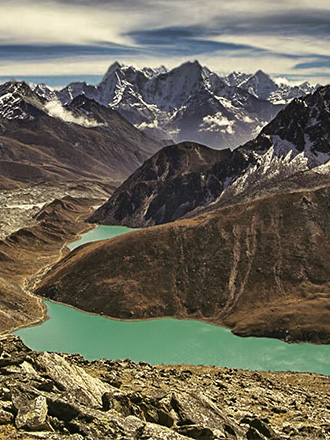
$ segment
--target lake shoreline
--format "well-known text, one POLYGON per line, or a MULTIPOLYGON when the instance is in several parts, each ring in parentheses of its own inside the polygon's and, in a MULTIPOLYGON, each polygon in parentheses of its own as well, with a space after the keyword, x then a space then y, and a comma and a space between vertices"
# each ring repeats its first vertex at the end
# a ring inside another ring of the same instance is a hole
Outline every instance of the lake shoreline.
POLYGON ((45 301, 50 318, 38 326, 22 328, 15 332, 31 349, 42 351, 78 353, 88 360, 106 359, 131 359, 136 362, 147 362, 153 364, 176 365, 180 364, 193 365, 209 365, 253 371, 290 371, 294 373, 310 373, 330 375, 330 347, 310 344, 289 344, 275 339, 265 338, 242 338, 235 335, 228 329, 198 320, 189 319, 184 320, 171 317, 142 320, 120 320, 85 312, 70 306, 52 301, 45 301))

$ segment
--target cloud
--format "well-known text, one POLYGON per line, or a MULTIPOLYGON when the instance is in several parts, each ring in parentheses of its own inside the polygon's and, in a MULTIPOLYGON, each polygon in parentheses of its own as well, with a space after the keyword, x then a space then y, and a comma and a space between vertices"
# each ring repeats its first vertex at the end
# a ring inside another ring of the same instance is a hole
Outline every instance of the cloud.
POLYGON ((294 68, 297 70, 314 69, 324 69, 328 70, 330 75, 330 57, 324 59, 324 58, 312 61, 300 63, 296 64, 294 68))
POLYGON ((73 123, 89 128, 97 127, 103 125, 92 119, 88 119, 87 117, 81 116, 76 116, 64 108, 61 103, 57 100, 52 100, 47 103, 44 108, 47 113, 51 116, 62 120, 68 122, 73 123))
POLYGON ((282 75, 304 75, 308 79, 320 73, 326 78, 328 70, 327 62, 330 55, 330 4, 328 0, 300 0, 298 10, 296 0, 280 0, 273 2, 261 0, 211 0, 204 2, 197 0, 186 0, 182 3, 175 0, 1 0, 0 52, 0 71, 2 75, 43 75, 48 73, 61 74, 100 74, 115 60, 136 65, 154 65, 165 64, 171 67, 195 57, 215 70, 228 71, 233 70, 254 71, 261 68, 271 73, 282 75))
POLYGON ((18 60, 52 60, 66 58, 70 58, 74 55, 75 57, 86 56, 110 56, 134 54, 137 52, 137 48, 109 43, 100 43, 98 44, 83 45, 63 44, 50 44, 46 45, 36 44, 35 45, 29 44, 24 45, 22 44, 6 44, 0 45, 0 58, 9 60, 13 59, 18 60))
POLYGON ((228 42, 217 41, 203 37, 210 33, 198 27, 193 27, 170 27, 157 29, 134 31, 125 35, 133 39, 135 44, 149 51, 159 52, 159 46, 161 46, 162 56, 166 56, 187 55, 191 56, 215 52, 247 52, 251 53, 263 52, 263 50, 246 44, 239 44, 228 42))
POLYGON ((120 34, 127 29, 131 29, 131 19, 124 17, 122 11, 118 9, 104 12, 102 8, 95 8, 91 3, 89 7, 77 7, 71 4, 61 4, 35 0, 27 1, 13 1, 3 0, 1 4, 1 14, 0 41, 4 44, 34 44, 39 45, 56 44, 75 45, 94 44, 98 42, 114 42, 118 45, 125 45, 124 37, 120 34))

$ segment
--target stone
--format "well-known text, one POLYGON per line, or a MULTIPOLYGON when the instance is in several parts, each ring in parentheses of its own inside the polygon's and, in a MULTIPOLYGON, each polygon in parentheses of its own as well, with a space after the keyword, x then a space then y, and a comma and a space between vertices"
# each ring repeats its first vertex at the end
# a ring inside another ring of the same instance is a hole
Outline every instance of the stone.
POLYGON ((275 433, 270 427, 267 426, 265 422, 256 417, 252 417, 246 416, 241 421, 242 424, 247 424, 251 427, 254 428, 260 433, 267 438, 271 438, 277 435, 275 433))
POLYGON ((212 429, 213 428, 221 431, 224 436, 228 434, 228 428, 224 428, 230 426, 233 432, 237 432, 237 427, 234 428, 231 420, 227 419, 223 413, 221 413, 218 407, 204 395, 195 393, 194 394, 182 393, 174 393, 171 402, 173 408, 178 415, 179 419, 178 425, 182 426, 185 425, 198 425, 200 431, 203 427, 212 429))
POLYGON ((252 427, 249 427, 248 432, 247 430, 246 436, 247 440, 265 440, 266 438, 266 437, 262 435, 259 431, 252 427))
POLYGON ((14 418, 13 414, 9 412, 2 409, 0 409, 0 425, 5 425, 13 422, 14 418))
POLYGON ((35 430, 35 431, 42 430, 48 427, 46 420, 48 412, 47 402, 45 396, 38 396, 37 398, 28 403, 26 407, 21 407, 18 409, 18 413, 15 420, 15 424, 18 429, 24 428, 32 431, 35 430))
POLYGON ((330 382, 329 377, 312 374, 253 372, 205 366, 190 366, 187 373, 187 366, 151 366, 127 361, 86 361, 80 356, 37 353, 29 350, 15 337, 1 339, 12 361, 11 365, 0 369, 0 439, 12 440, 22 438, 49 440, 103 440, 107 439, 130 440, 177 440, 190 438, 209 440, 277 440, 287 438, 326 439, 329 433, 330 405, 326 405, 329 393, 330 382), (114 376, 123 383, 122 390, 111 387, 107 378, 114 376), (279 406, 286 408, 286 412, 274 413, 273 408, 279 406), (218 384, 225 384, 227 388, 221 388, 218 384), (183 383, 182 375, 188 375, 183 383), (305 396, 309 397, 307 406, 305 396))

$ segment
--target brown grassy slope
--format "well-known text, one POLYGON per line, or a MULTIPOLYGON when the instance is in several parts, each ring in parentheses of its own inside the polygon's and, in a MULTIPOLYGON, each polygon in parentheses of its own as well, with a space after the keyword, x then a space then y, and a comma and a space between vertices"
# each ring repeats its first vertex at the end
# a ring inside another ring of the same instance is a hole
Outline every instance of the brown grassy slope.
POLYGON ((40 301, 37 297, 29 295, 26 290, 29 278, 33 277, 40 271, 55 263, 61 254, 63 243, 73 239, 81 231, 86 228, 86 224, 77 220, 90 214, 92 201, 85 200, 80 201, 67 197, 61 200, 56 200, 44 208, 36 218, 37 224, 33 227, 22 229, 12 234, 5 240, 0 242, 0 333, 5 331, 43 319, 44 315, 44 309, 40 301))
POLYGON ((152 141, 118 116, 114 116, 110 127, 88 128, 73 124, 41 114, 36 120, 26 122, 7 121, 3 122, 4 127, 0 135, 1 150, 0 155, 0 171, 2 176, 21 182, 72 180, 92 178, 112 180, 120 182, 134 171, 146 159, 159 148, 158 142, 152 141))
POLYGON ((140 318, 168 316, 199 318, 227 326, 242 334, 264 335, 295 340, 330 341, 330 186, 321 189, 270 197, 226 208, 191 219, 138 231, 112 240, 89 244, 74 251, 53 268, 42 281, 37 291, 41 295, 76 306, 87 311, 102 312, 109 316, 120 318, 140 318))

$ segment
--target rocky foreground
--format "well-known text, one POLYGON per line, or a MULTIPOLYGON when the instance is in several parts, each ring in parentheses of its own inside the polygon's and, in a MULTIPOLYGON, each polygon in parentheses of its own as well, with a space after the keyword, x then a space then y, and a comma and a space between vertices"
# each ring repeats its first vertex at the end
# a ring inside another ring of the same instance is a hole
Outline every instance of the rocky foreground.
POLYGON ((129 360, 119 361, 103 360, 91 362, 84 360, 81 356, 50 353, 37 353, 27 348, 18 337, 8 336, 0 339, 0 439, 59 439, 86 440, 111 439, 247 439, 251 440, 280 439, 330 439, 330 384, 329 377, 311 374, 252 372, 204 366, 154 366, 144 363, 135 363, 129 360))

